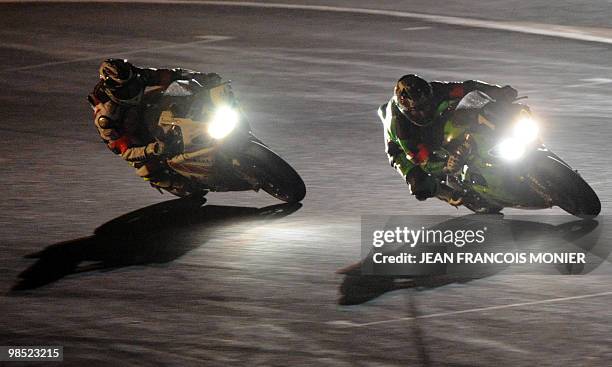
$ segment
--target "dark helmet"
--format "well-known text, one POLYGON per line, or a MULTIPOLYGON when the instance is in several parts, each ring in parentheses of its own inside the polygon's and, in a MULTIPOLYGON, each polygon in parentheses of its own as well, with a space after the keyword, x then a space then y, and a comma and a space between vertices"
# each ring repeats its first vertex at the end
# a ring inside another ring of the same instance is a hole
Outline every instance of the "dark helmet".
POLYGON ((104 82, 105 87, 112 91, 119 89, 128 83, 134 76, 133 68, 131 63, 124 59, 107 59, 101 63, 99 70, 99 76, 104 82))
POLYGON ((425 126, 431 123, 433 90, 431 86, 427 81, 415 74, 408 74, 400 78, 395 85, 394 94, 394 101, 400 112, 414 124, 420 126, 425 126))

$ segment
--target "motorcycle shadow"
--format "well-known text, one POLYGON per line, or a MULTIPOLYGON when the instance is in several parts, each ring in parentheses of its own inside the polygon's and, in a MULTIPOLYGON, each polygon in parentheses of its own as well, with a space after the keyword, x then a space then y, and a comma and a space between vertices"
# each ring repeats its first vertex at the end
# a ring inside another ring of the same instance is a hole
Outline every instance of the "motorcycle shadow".
POLYGON ((28 255, 25 257, 37 259, 35 263, 21 273, 17 282, 11 290, 16 291, 34 289, 57 281, 68 275, 94 271, 109 270, 136 265, 159 264, 171 262, 203 244, 214 235, 215 230, 234 224, 248 221, 271 220, 287 216, 300 209, 301 204, 280 204, 261 208, 207 205, 203 206, 185 199, 175 199, 145 207, 118 217, 98 227, 92 236, 62 242, 51 245, 39 252, 28 255))
MULTIPOLYGON (((461 252, 481 253, 490 252, 514 253, 521 252, 573 252, 585 254, 586 264, 555 264, 537 265, 497 264, 476 265, 472 264, 432 264, 411 266, 412 274, 395 272, 402 275, 382 275, 374 269, 382 270, 389 269, 373 263, 371 253, 362 260, 337 271, 338 274, 343 274, 344 278, 339 288, 340 297, 338 301, 339 305, 355 305, 369 301, 391 291, 409 288, 420 290, 426 290, 454 283, 466 283, 473 280, 485 278, 504 271, 508 274, 565 274, 588 274, 606 260, 612 251, 612 245, 607 241, 599 241, 602 231, 598 221, 591 219, 576 220, 556 225, 542 222, 535 216, 524 216, 519 219, 510 219, 500 215, 488 215, 470 214, 424 228, 444 231, 449 230, 487 228, 488 234, 495 234, 495 240, 487 243, 483 246, 465 246, 460 248, 444 245, 429 247, 425 249, 402 247, 388 254, 407 252, 416 254, 419 259, 422 252, 431 251, 440 253, 461 252)), ((401 269, 401 265, 396 265, 391 271, 401 269)))

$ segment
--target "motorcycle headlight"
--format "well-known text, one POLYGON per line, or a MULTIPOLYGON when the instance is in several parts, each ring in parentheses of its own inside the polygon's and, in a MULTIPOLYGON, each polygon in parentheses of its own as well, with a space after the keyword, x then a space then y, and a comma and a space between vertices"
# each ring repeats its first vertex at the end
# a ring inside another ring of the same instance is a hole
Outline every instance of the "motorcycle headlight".
POLYGON ((208 128, 208 132, 211 137, 215 139, 223 139, 233 131, 237 124, 239 119, 239 113, 232 108, 228 106, 222 106, 217 109, 209 123, 208 128))
POLYGON ((512 134, 514 138, 521 141, 525 143, 529 143, 534 141, 538 136, 539 132, 539 128, 537 122, 530 117, 523 117, 516 122, 513 128, 512 134))
POLYGON ((501 141, 495 148, 495 154, 505 160, 510 161, 514 161, 520 159, 524 155, 525 151, 525 146, 523 142, 515 138, 509 138, 501 141))

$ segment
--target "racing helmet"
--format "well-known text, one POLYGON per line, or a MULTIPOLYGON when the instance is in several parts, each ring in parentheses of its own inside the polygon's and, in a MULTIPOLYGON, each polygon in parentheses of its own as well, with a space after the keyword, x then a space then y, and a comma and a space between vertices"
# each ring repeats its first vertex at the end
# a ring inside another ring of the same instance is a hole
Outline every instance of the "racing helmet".
POLYGON ((431 85, 427 81, 415 74, 408 74, 401 77, 397 82, 394 89, 394 101, 399 110, 409 121, 418 126, 424 126, 429 125, 432 121, 432 103, 433 93, 431 85))
POLYGON ((134 76, 133 68, 131 63, 124 59, 112 59, 107 59, 102 62, 99 69, 99 76, 104 82, 104 86, 110 90, 114 91, 128 84, 134 76))

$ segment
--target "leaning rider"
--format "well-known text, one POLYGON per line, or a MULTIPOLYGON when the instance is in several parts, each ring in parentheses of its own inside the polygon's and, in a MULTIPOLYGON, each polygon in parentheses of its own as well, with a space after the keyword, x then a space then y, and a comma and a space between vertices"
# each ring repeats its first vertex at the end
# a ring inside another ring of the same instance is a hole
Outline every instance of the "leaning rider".
POLYGON ((409 74, 401 77, 395 85, 393 97, 379 108, 378 113, 384 125, 384 133, 387 153, 390 163, 404 178, 412 194, 420 201, 436 196, 440 189, 440 185, 430 173, 423 169, 427 165, 431 152, 443 145, 444 131, 444 126, 460 100, 468 93, 475 90, 481 91, 495 99, 515 99, 518 91, 509 86, 502 87, 475 80, 469 80, 462 82, 444 82, 436 81, 428 82, 416 74, 409 74))
POLYGON ((151 183, 153 187, 164 189, 177 195, 193 193, 197 190, 191 188, 188 180, 179 175, 173 174, 167 168, 166 159, 178 153, 174 144, 166 144, 154 137, 155 126, 147 126, 143 117, 144 111, 143 98, 146 87, 158 87, 165 89, 175 80, 189 80, 195 78, 209 82, 217 82, 222 79, 215 73, 205 74, 181 68, 168 69, 140 68, 123 59, 107 59, 102 62, 99 68, 99 81, 87 97, 94 111, 94 122, 103 141, 109 149, 135 167, 138 175, 151 183))

